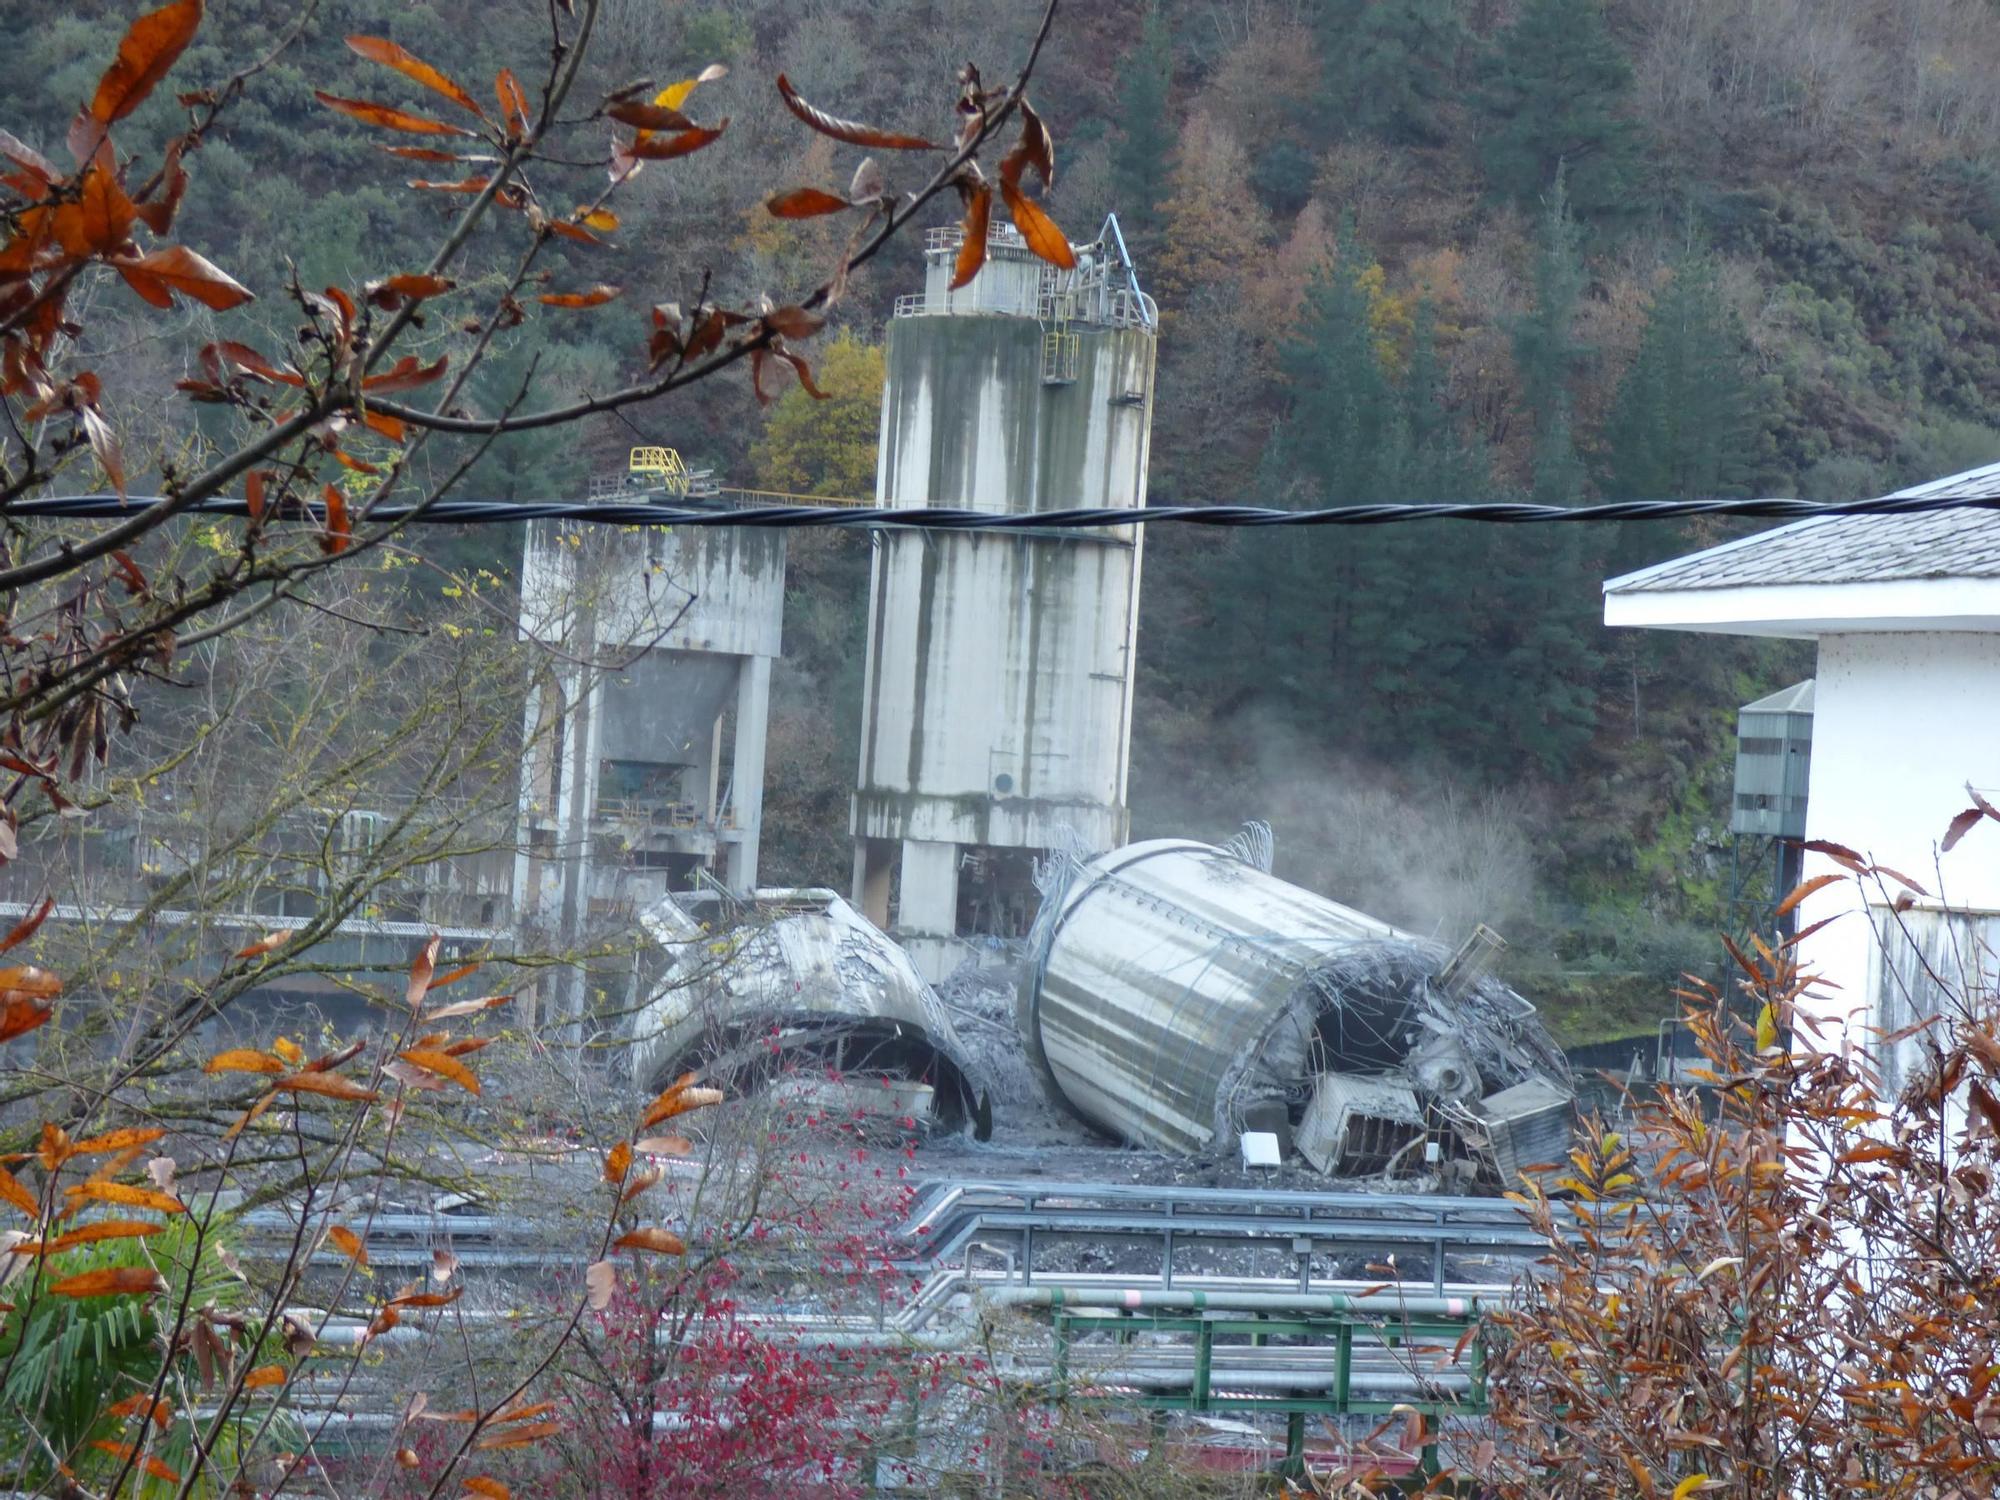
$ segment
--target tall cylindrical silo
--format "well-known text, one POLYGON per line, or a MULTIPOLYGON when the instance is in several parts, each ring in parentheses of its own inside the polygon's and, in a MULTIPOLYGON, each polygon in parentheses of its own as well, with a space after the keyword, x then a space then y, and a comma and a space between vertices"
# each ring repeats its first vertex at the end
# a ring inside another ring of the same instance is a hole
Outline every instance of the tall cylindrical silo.
POLYGON ((1454 1108, 1522 1083, 1547 1084, 1566 1095, 1566 1068, 1527 1002, 1491 978, 1448 979, 1449 951, 1279 879, 1229 851, 1191 840, 1146 841, 1058 870, 1038 921, 1030 964, 1019 991, 1024 1045, 1053 1097, 1093 1127, 1135 1145, 1185 1152, 1227 1148, 1244 1128, 1246 1111, 1282 1106, 1294 1123, 1304 1122, 1326 1078, 1384 1080, 1416 1101, 1444 1092, 1454 1108))
MULTIPOLYGON (((1140 558, 1139 528, 1111 526, 1098 531, 989 534, 878 532, 872 567, 862 743, 852 811, 855 904, 902 939, 921 969, 935 979, 954 964, 965 934, 1023 935, 1034 911, 1033 858, 1074 835, 1101 849, 1124 839, 1140 558)), ((900 299, 888 332, 877 488, 880 504, 1026 513, 1080 507, 1131 509, 1145 504, 1155 348, 1155 309, 1138 284, 1114 219, 1067 273, 1034 259, 1010 225, 992 229, 986 266, 965 289, 948 290, 960 232, 933 230, 926 249, 927 291, 900 299)))

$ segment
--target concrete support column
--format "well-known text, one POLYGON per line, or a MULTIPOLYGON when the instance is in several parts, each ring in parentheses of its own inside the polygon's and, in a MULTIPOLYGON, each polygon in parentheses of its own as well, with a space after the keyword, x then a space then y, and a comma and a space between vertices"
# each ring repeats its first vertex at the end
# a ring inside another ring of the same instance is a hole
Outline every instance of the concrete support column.
POLYGON ((852 887, 852 902, 867 919, 886 932, 890 924, 890 894, 892 881, 894 845, 890 840, 863 838, 855 840, 852 887))
POLYGON ((902 845, 900 896, 894 932, 921 973, 934 983, 942 979, 953 965, 957 950, 956 931, 959 846, 953 843, 907 840, 902 845))
POLYGON ((731 779, 734 820, 741 839, 730 845, 726 881, 733 890, 750 891, 757 885, 772 659, 755 655, 743 659, 738 672, 731 779))

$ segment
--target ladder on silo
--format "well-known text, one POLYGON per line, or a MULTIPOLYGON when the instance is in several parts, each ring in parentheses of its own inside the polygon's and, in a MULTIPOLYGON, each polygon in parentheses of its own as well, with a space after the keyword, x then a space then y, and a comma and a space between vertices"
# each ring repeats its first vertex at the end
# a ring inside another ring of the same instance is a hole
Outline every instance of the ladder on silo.
POLYGON ((1078 377, 1080 361, 1080 335, 1069 330, 1073 299, 1072 293, 1059 287, 1053 272, 1045 270, 1038 298, 1038 316, 1043 328, 1041 382, 1046 385, 1060 385, 1074 383, 1078 377))

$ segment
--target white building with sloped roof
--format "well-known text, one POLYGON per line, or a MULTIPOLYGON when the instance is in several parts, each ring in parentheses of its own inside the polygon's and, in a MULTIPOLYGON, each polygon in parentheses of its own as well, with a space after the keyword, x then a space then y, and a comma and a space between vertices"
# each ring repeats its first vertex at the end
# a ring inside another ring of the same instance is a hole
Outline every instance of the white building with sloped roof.
MULTIPOLYGON (((1823 980, 1818 1006, 1824 1015, 1896 1029, 1941 1003, 1940 986, 1992 986, 2000 947, 2000 823, 1977 827, 1949 853, 1940 847, 1952 818, 1970 804, 1968 786, 2000 804, 2000 509, 1808 519, 1612 579, 1604 585, 1606 625, 1810 639, 1819 647, 1806 826, 1808 840, 1829 840, 1902 873, 1925 889, 1908 911, 1894 910, 1895 881, 1864 890, 1849 880, 1809 896, 1798 914, 1799 929, 1839 917, 1803 940, 1802 955, 1823 980)), ((1899 497, 1970 498, 2000 506, 2000 464, 1899 492, 1899 497)), ((1840 870, 1827 855, 1807 851, 1804 878, 1840 870)))

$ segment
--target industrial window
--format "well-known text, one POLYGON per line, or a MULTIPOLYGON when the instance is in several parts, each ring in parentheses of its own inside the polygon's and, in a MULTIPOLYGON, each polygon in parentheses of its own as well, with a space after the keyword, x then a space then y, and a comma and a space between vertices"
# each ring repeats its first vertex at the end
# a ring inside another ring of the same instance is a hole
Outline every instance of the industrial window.
POLYGON ((675 802, 680 799, 682 779, 686 767, 674 764, 628 760, 607 759, 600 763, 600 801, 655 805, 675 802))
POLYGON ((1772 737, 1741 737, 1739 741, 1739 753, 1746 755, 1778 755, 1783 753, 1787 743, 1785 739, 1772 737))

